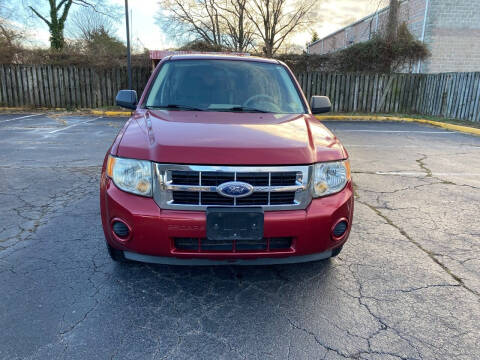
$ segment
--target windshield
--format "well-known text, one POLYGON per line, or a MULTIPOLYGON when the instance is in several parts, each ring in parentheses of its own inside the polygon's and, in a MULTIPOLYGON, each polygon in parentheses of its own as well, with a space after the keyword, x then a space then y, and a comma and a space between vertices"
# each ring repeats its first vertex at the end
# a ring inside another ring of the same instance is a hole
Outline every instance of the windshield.
POLYGON ((184 60, 170 61, 163 64, 152 86, 145 105, 146 108, 162 108, 172 110, 183 110, 261 112, 284 113, 304 113, 305 109, 292 80, 284 66, 278 64, 248 61, 216 60, 184 60))

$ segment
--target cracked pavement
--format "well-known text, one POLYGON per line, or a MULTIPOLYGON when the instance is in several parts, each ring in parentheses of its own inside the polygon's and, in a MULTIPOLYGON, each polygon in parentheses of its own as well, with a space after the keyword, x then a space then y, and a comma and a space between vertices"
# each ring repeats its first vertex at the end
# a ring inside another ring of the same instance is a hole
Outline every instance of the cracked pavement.
POLYGON ((347 147, 351 157, 356 193, 355 215, 352 233, 341 254, 335 259, 314 263, 260 267, 182 267, 139 264, 115 264, 108 257, 104 243, 98 203, 99 173, 103 156, 125 119, 64 116, 38 116, 17 120, 18 114, 0 114, 0 290, 1 359, 373 359, 478 359, 480 353, 480 138, 412 123, 326 122, 347 147))

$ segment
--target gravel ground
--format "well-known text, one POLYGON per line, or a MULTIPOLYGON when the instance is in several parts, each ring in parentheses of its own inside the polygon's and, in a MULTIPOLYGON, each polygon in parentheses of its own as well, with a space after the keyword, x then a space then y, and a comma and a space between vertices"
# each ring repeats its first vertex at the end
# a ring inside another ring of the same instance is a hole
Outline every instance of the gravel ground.
POLYGON ((3 113, 0 117, 0 322, 3 339, 0 343, 0 359, 304 359, 479 359, 480 352, 480 138, 412 123, 368 122, 325 122, 347 146, 350 153, 356 190, 356 211, 351 238, 338 258, 321 262, 293 265, 261 267, 179 267, 113 263, 106 253, 100 219, 98 195, 100 166, 105 152, 126 119, 3 113))

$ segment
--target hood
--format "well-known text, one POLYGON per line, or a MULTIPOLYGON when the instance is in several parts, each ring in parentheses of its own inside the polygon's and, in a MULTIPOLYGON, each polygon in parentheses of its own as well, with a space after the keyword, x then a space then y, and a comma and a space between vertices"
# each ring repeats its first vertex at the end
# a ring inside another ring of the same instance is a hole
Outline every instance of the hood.
POLYGON ((121 139, 116 150, 117 156, 149 160, 162 163, 233 165, 279 165, 308 164, 316 162, 337 160, 346 158, 347 154, 337 138, 312 115, 252 113, 212 112, 195 111, 137 110, 127 123, 121 134, 121 139))

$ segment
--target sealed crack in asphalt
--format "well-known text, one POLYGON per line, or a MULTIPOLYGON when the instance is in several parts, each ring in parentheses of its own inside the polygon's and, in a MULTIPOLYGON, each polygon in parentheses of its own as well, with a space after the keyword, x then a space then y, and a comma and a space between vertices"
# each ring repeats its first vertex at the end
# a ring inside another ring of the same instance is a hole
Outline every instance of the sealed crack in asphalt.
POLYGON ((461 278, 453 273, 448 267, 435 257, 433 252, 430 251, 424 247, 417 241, 410 236, 406 231, 396 224, 376 207, 360 199, 357 193, 356 197, 356 201, 366 206, 376 213, 380 217, 385 220, 386 223, 395 228, 399 231, 399 233, 423 252, 433 261, 438 265, 458 283, 462 287, 466 290, 478 297, 480 297, 480 293, 471 288, 467 286, 461 278))
POLYGON ((417 163, 421 169, 425 171, 426 175, 426 177, 432 177, 432 172, 428 167, 427 169, 425 162, 424 164, 424 160, 426 160, 428 156, 424 154, 421 154, 424 156, 421 158, 416 160, 417 163))
POLYGON ((323 358, 324 360, 329 351, 331 351, 344 358, 350 358, 352 357, 348 355, 343 353, 337 349, 335 349, 323 343, 319 340, 317 335, 313 332, 297 325, 289 318, 287 316, 287 320, 293 329, 299 330, 303 332, 312 337, 315 341, 317 343, 326 350, 327 350, 327 352, 323 358))
MULTIPOLYGON (((4 312, 3 322, 14 329, 5 334, 0 351, 2 358, 50 358, 99 357, 103 358, 138 357, 156 359, 186 358, 279 359, 311 358, 372 360, 377 359, 475 359, 478 290, 469 277, 476 269, 477 240, 480 235, 476 226, 456 226, 455 219, 447 219, 453 209, 442 210, 441 206, 457 205, 459 216, 475 214, 475 203, 458 207, 459 200, 477 199, 476 187, 435 172, 439 165, 429 150, 417 150, 406 165, 416 171, 405 177, 409 170, 388 173, 355 171, 363 181, 353 185, 358 207, 356 230, 342 254, 324 265, 308 264, 249 269, 234 267, 189 270, 165 266, 112 263, 106 254, 99 222, 98 195, 99 166, 87 166, 99 162, 104 153, 90 159, 82 152, 63 166, 60 158, 48 159, 52 166, 26 159, 15 166, 7 155, 0 169, 0 173, 20 169, 25 173, 38 169, 38 173, 22 182, 7 183, 2 193, 8 216, 0 227, 0 237, 9 237, 23 230, 17 244, 5 252, 0 251, 0 273, 6 285, 6 305, 14 311, 4 312), (432 200, 433 210, 420 208, 419 201, 427 201, 434 196, 444 197, 432 200), (422 236, 422 228, 435 231, 429 236, 422 236), (425 213, 426 219, 415 219, 417 212, 425 213), (66 229, 57 235, 56 229, 62 226, 66 229), (430 161, 438 166, 429 169, 430 161), (443 224, 436 216, 446 218, 443 224)), ((366 158, 351 156, 360 163, 366 158)), ((389 171, 394 162, 387 158, 389 171)), ((2 243, 8 245, 17 240, 2 243)))
MULTIPOLYGON (((354 194, 357 201, 362 204, 366 206, 376 213, 380 217, 388 224, 398 230, 400 234, 406 238, 410 242, 423 252, 434 262, 438 265, 453 279, 462 287, 469 292, 473 294, 478 297, 480 297, 480 293, 473 289, 467 286, 461 278, 452 272, 448 267, 435 257, 434 253, 430 251, 423 246, 417 241, 410 236, 405 230, 396 224, 386 215, 379 210, 379 208, 360 199, 360 196, 358 192, 358 185, 354 184, 354 194)), ((419 165, 426 173, 426 177, 432 177, 432 173, 430 169, 426 167, 424 160, 427 159, 427 156, 422 154, 424 156, 416 161, 419 165)), ((452 182, 447 182, 441 179, 436 178, 441 184, 454 185, 458 185, 452 182)))
POLYGON ((78 166, 72 167, 58 167, 74 173, 80 173, 89 177, 87 180, 76 184, 60 193, 55 193, 49 197, 46 203, 42 204, 34 204, 25 199, 23 195, 16 195, 16 199, 22 204, 12 209, 18 218, 26 220, 21 224, 17 224, 18 230, 14 235, 4 238, 0 238, 0 252, 11 248, 23 241, 29 240, 33 237, 40 226, 48 223, 48 216, 69 205, 72 202, 97 190, 90 185, 97 182, 100 166, 88 166, 84 167, 78 166), (28 215, 24 215, 24 211, 36 213, 36 216, 28 215))
MULTIPOLYGON (((365 308, 371 317, 380 324, 379 328, 376 331, 369 335, 367 339, 368 351, 361 351, 352 358, 356 358, 364 354, 372 354, 372 353, 391 356, 403 359, 408 359, 397 354, 389 352, 380 352, 372 350, 371 341, 375 336, 388 329, 395 333, 398 337, 406 342, 418 354, 418 359, 422 359, 421 352, 418 347, 418 346, 413 343, 412 339, 404 335, 398 330, 392 326, 391 326, 380 316, 374 313, 368 304, 363 299, 372 299, 380 302, 383 300, 373 297, 363 295, 363 287, 362 283, 358 277, 357 272, 350 268, 356 264, 351 264, 347 266, 347 268, 351 274, 358 286, 358 296, 345 293, 356 299, 361 307, 365 308)), ((417 341, 421 341, 424 345, 431 346, 431 345, 422 341, 418 337, 414 337, 417 341)))

